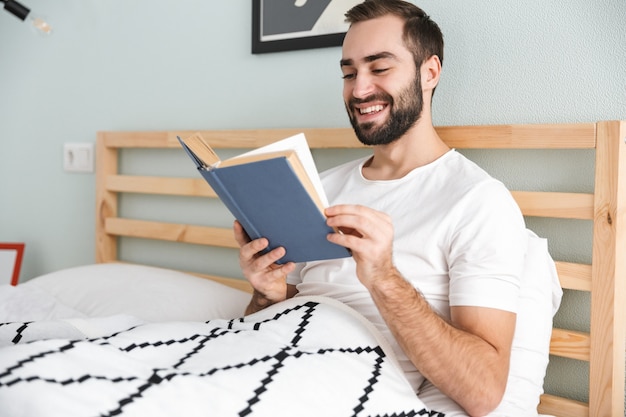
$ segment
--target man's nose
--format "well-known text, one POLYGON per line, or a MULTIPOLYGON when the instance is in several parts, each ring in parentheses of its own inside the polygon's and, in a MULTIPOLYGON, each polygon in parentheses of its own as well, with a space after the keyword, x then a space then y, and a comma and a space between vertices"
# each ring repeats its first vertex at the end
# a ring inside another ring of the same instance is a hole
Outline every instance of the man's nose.
POLYGON ((355 79, 353 84, 352 95, 356 98, 362 99, 368 97, 373 93, 375 89, 375 85, 371 77, 363 74, 359 74, 355 79))

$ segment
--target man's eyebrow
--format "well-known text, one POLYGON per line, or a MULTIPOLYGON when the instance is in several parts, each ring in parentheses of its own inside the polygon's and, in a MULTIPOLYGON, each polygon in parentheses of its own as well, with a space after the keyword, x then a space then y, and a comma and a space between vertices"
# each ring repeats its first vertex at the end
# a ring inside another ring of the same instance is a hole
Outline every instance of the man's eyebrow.
POLYGON ((351 59, 341 59, 340 62, 340 67, 349 66, 353 65, 353 60, 351 59))
MULTIPOLYGON (((397 59, 396 55, 390 52, 382 52, 367 56, 362 60, 368 63, 374 62, 378 60, 385 59, 397 59)), ((339 61, 341 67, 346 66, 350 66, 354 64, 354 61, 351 59, 343 59, 339 61)))

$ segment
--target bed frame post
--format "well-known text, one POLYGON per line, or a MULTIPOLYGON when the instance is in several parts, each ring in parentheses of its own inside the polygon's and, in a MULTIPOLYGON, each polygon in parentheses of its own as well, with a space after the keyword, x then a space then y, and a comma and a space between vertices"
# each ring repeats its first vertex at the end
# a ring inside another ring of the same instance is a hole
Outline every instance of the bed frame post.
POLYGON ((595 203, 594 216, 591 309, 591 323, 589 416, 624 416, 625 371, 626 306, 623 298, 626 291, 626 122, 610 121, 597 123, 595 203))
POLYGON ((106 220, 111 217, 117 217, 118 205, 118 200, 117 193, 107 190, 106 178, 111 175, 116 175, 118 168, 118 149, 106 145, 106 132, 98 132, 97 138, 96 159, 96 163, 98 167, 96 178, 96 263, 112 262, 117 260, 117 240, 116 236, 106 233, 106 220))

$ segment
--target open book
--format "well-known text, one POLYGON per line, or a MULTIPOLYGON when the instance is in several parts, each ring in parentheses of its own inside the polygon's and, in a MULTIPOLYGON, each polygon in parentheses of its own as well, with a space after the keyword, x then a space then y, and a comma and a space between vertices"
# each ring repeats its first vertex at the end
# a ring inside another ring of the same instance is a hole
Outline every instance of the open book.
POLYGON ((328 203, 308 145, 302 133, 226 160, 222 161, 206 141, 197 133, 184 140, 178 137, 179 142, 196 165, 200 173, 253 240, 265 236, 269 241, 268 251, 282 245, 286 250, 286 255, 277 262, 302 262, 347 257, 351 254, 347 249, 329 242, 326 238, 327 234, 335 231, 326 224, 326 218, 323 212, 328 203))

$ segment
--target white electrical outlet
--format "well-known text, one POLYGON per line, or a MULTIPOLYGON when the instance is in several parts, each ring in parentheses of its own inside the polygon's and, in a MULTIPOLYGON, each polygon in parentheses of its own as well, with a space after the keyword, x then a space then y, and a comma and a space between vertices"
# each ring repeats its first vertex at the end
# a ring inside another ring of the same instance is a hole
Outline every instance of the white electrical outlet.
POLYGON ((94 143, 65 143, 63 155, 64 159, 64 170, 68 172, 94 172, 94 143))

